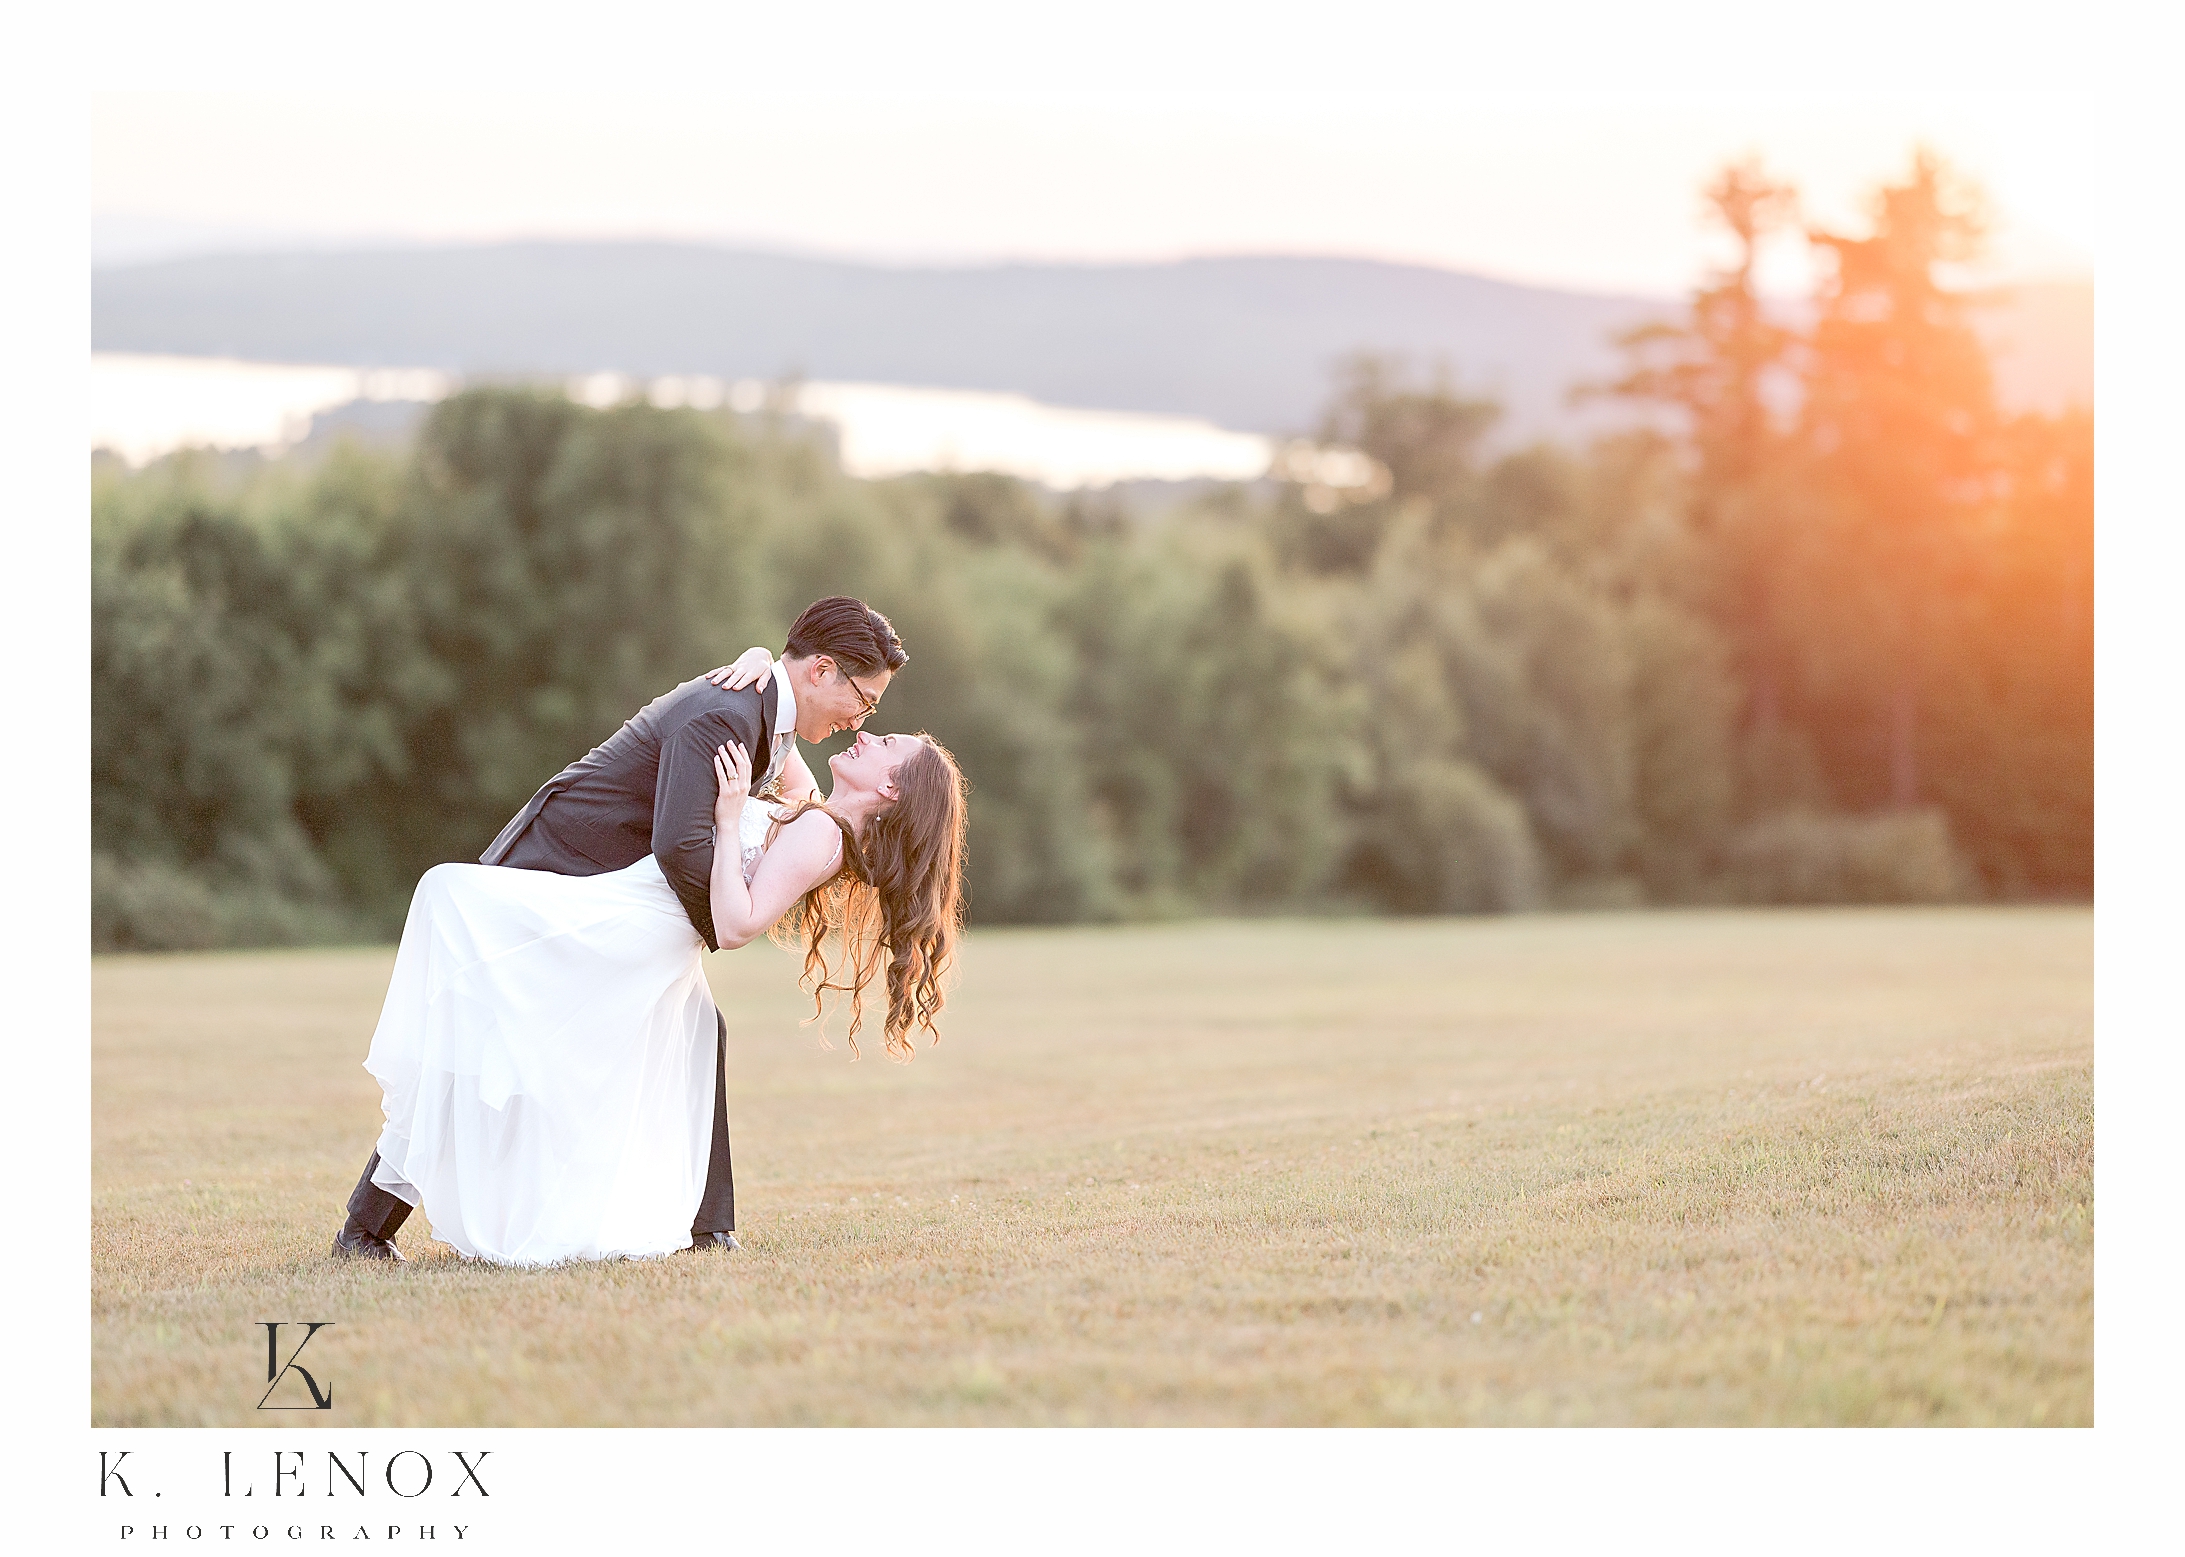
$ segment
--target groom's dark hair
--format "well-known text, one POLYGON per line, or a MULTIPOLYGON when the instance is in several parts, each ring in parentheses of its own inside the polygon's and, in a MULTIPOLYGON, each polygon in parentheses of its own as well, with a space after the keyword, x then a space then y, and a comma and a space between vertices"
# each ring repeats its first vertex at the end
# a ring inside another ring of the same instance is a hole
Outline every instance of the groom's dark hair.
POLYGON ((827 654, 847 673, 869 675, 900 670, 908 656, 887 618, 857 598, 837 596, 822 599, 805 608, 792 626, 785 645, 784 658, 798 659, 827 654))

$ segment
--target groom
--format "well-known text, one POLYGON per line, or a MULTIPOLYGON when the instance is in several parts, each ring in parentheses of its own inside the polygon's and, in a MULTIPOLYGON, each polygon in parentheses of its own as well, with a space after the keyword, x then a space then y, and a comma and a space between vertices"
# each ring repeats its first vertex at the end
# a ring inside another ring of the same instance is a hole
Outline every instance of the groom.
MULTIPOLYGON (((719 950, 710 909, 716 747, 731 740, 768 760, 755 792, 780 779, 794 754, 796 737, 815 742, 860 726, 907 655, 887 618, 852 597, 828 597, 800 614, 764 688, 725 689, 706 677, 684 683, 649 703, 600 746, 547 781, 505 827, 480 859, 486 864, 587 876, 622 869, 651 852, 709 950, 719 950)), ((706 1185, 692 1228, 694 1245, 737 1248, 725 1088, 725 1016, 719 1020, 712 1141, 706 1185)), ((353 1192, 333 1255, 401 1261, 393 1240, 412 1205, 373 1181, 381 1160, 375 1150, 353 1192)))

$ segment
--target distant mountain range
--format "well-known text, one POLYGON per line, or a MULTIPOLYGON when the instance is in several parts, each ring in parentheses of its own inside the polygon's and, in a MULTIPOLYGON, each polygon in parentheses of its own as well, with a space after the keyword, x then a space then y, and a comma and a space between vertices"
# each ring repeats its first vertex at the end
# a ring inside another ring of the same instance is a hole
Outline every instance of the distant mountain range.
MULTIPOLYGON (((1615 405, 1570 406, 1568 389, 1615 373, 1614 332, 1682 311, 1678 302, 1527 287, 1429 267, 1335 258, 1231 257, 1148 264, 893 267, 679 244, 542 242, 428 249, 205 256, 93 272, 93 349, 307 363, 438 368, 471 375, 704 373, 730 378, 802 377, 1019 392, 1050 404, 1193 415, 1239 430, 1293 434, 1315 425, 1339 358, 1360 349, 1403 354, 1422 367, 1446 362, 1461 388, 1505 403, 1505 439, 1580 434, 1632 416, 1615 405)), ((2043 282, 1982 313, 2007 402, 2046 407, 2092 399, 2092 284, 2043 282)))

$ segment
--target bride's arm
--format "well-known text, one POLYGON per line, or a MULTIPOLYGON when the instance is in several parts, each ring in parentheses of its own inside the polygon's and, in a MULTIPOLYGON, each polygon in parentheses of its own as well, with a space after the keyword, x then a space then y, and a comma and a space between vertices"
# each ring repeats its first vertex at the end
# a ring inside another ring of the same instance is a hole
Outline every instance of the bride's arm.
POLYGON ((836 866, 840 832, 829 816, 809 812, 780 831, 748 886, 743 879, 739 823, 750 780, 749 757, 740 746, 731 744, 716 751, 715 766, 720 783, 715 814, 716 835, 710 891, 715 934, 720 949, 738 948, 761 936, 797 899, 826 877, 836 866))
POLYGON ((739 690, 746 686, 755 686, 762 690, 771 678, 772 652, 764 646, 754 646, 730 664, 705 673, 703 679, 727 690, 739 690))

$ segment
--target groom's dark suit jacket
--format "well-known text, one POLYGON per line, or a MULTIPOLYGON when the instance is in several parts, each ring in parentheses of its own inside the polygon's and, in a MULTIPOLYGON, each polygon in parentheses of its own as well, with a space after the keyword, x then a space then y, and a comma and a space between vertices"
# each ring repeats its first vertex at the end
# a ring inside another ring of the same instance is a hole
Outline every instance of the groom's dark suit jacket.
POLYGON ((710 878, 714 853, 715 749, 729 739, 741 743, 752 760, 754 789, 767 769, 778 705, 778 688, 771 679, 762 690, 725 691, 700 678, 682 684, 646 705, 603 743, 547 781, 480 856, 483 863, 582 876, 623 869, 651 852, 709 950, 719 950, 710 907, 710 878))

